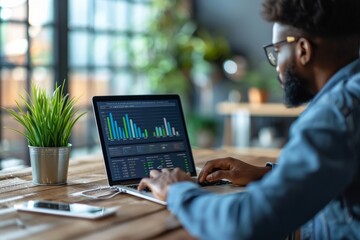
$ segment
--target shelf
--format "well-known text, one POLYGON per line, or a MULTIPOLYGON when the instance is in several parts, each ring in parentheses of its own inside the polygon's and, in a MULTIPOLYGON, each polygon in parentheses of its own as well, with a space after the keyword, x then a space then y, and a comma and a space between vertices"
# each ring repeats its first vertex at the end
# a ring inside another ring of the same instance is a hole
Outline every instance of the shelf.
POLYGON ((217 106, 217 110, 218 114, 225 116, 225 120, 223 142, 223 146, 250 147, 251 145, 250 133, 251 127, 251 117, 259 117, 292 118, 296 118, 305 110, 306 106, 302 106, 295 108, 287 108, 284 104, 278 103, 250 104, 246 103, 220 102, 217 106))
POLYGON ((231 115, 235 114, 240 111, 246 111, 249 115, 253 116, 257 116, 280 117, 295 117, 299 116, 301 112, 303 112, 306 106, 302 106, 295 108, 287 108, 284 104, 278 103, 251 104, 247 103, 220 102, 217 106, 217 112, 222 115, 231 115))

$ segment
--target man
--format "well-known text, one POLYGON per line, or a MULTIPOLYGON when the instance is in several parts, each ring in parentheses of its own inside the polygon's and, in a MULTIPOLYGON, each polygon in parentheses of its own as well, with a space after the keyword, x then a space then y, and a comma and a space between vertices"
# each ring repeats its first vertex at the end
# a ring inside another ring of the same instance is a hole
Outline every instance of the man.
POLYGON ((197 184, 191 182, 187 174, 178 169, 171 172, 165 169, 161 172, 151 171, 150 177, 142 180, 139 189, 148 186, 157 197, 168 202, 168 208, 192 235, 206 239, 284 239, 286 235, 301 227, 301 239, 360 239, 360 61, 359 56, 360 34, 360 0, 265 0, 263 4, 263 17, 273 23, 273 43, 265 47, 269 62, 276 67, 280 82, 284 90, 285 102, 288 106, 297 106, 311 100, 307 108, 291 127, 289 141, 283 149, 274 168, 255 167, 231 158, 217 159, 207 163, 199 175, 200 182, 226 178, 239 185, 248 185, 247 192, 227 195, 217 195, 200 189, 197 184))

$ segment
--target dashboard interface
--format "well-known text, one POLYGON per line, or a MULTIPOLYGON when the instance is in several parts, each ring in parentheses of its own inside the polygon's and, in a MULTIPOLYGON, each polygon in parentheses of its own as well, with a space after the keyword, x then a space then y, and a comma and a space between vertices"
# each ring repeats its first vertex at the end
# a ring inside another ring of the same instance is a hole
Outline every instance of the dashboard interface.
POLYGON ((172 169, 178 167, 189 173, 194 174, 195 170, 184 120, 180 103, 177 99, 170 99, 168 100, 140 100, 97 102, 97 109, 99 117, 101 133, 104 146, 102 151, 106 151, 106 158, 108 170, 110 170, 112 181, 120 181, 137 179, 149 176, 149 172, 153 169, 160 170, 163 168, 168 168, 172 169))

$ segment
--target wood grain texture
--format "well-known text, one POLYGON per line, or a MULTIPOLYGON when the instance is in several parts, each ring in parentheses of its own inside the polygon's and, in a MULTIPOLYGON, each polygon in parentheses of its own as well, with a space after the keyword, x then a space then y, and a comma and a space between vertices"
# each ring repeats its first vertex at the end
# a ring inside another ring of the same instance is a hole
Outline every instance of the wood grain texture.
MULTIPOLYGON (((120 194, 110 199, 102 200, 87 198, 78 194, 83 191, 108 185, 105 171, 102 156, 88 156, 83 158, 71 159, 69 168, 67 184, 58 186, 36 186, 31 181, 31 168, 10 172, 0 172, 0 239, 118 239, 194 239, 181 225, 177 220, 164 206, 125 194, 120 194), (107 207, 118 207, 116 214, 102 219, 94 220, 88 220, 34 213, 18 212, 13 209, 13 204, 36 199, 75 203, 82 203, 107 207)), ((230 156, 239 158, 252 164, 261 165, 270 160, 274 160, 276 153, 270 157, 261 157, 261 151, 256 153, 232 148, 217 149, 197 149, 193 151, 197 168, 201 168, 207 160, 230 156)))

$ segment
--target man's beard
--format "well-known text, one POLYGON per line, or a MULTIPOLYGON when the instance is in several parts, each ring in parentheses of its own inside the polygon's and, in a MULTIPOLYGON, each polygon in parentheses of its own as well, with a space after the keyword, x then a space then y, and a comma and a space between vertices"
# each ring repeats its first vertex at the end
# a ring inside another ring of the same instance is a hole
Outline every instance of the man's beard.
POLYGON ((297 74, 292 64, 285 70, 283 82, 284 82, 284 101, 286 106, 289 107, 296 107, 304 103, 306 103, 310 101, 314 96, 314 94, 310 92, 309 88, 307 84, 307 80, 303 78, 297 74))

